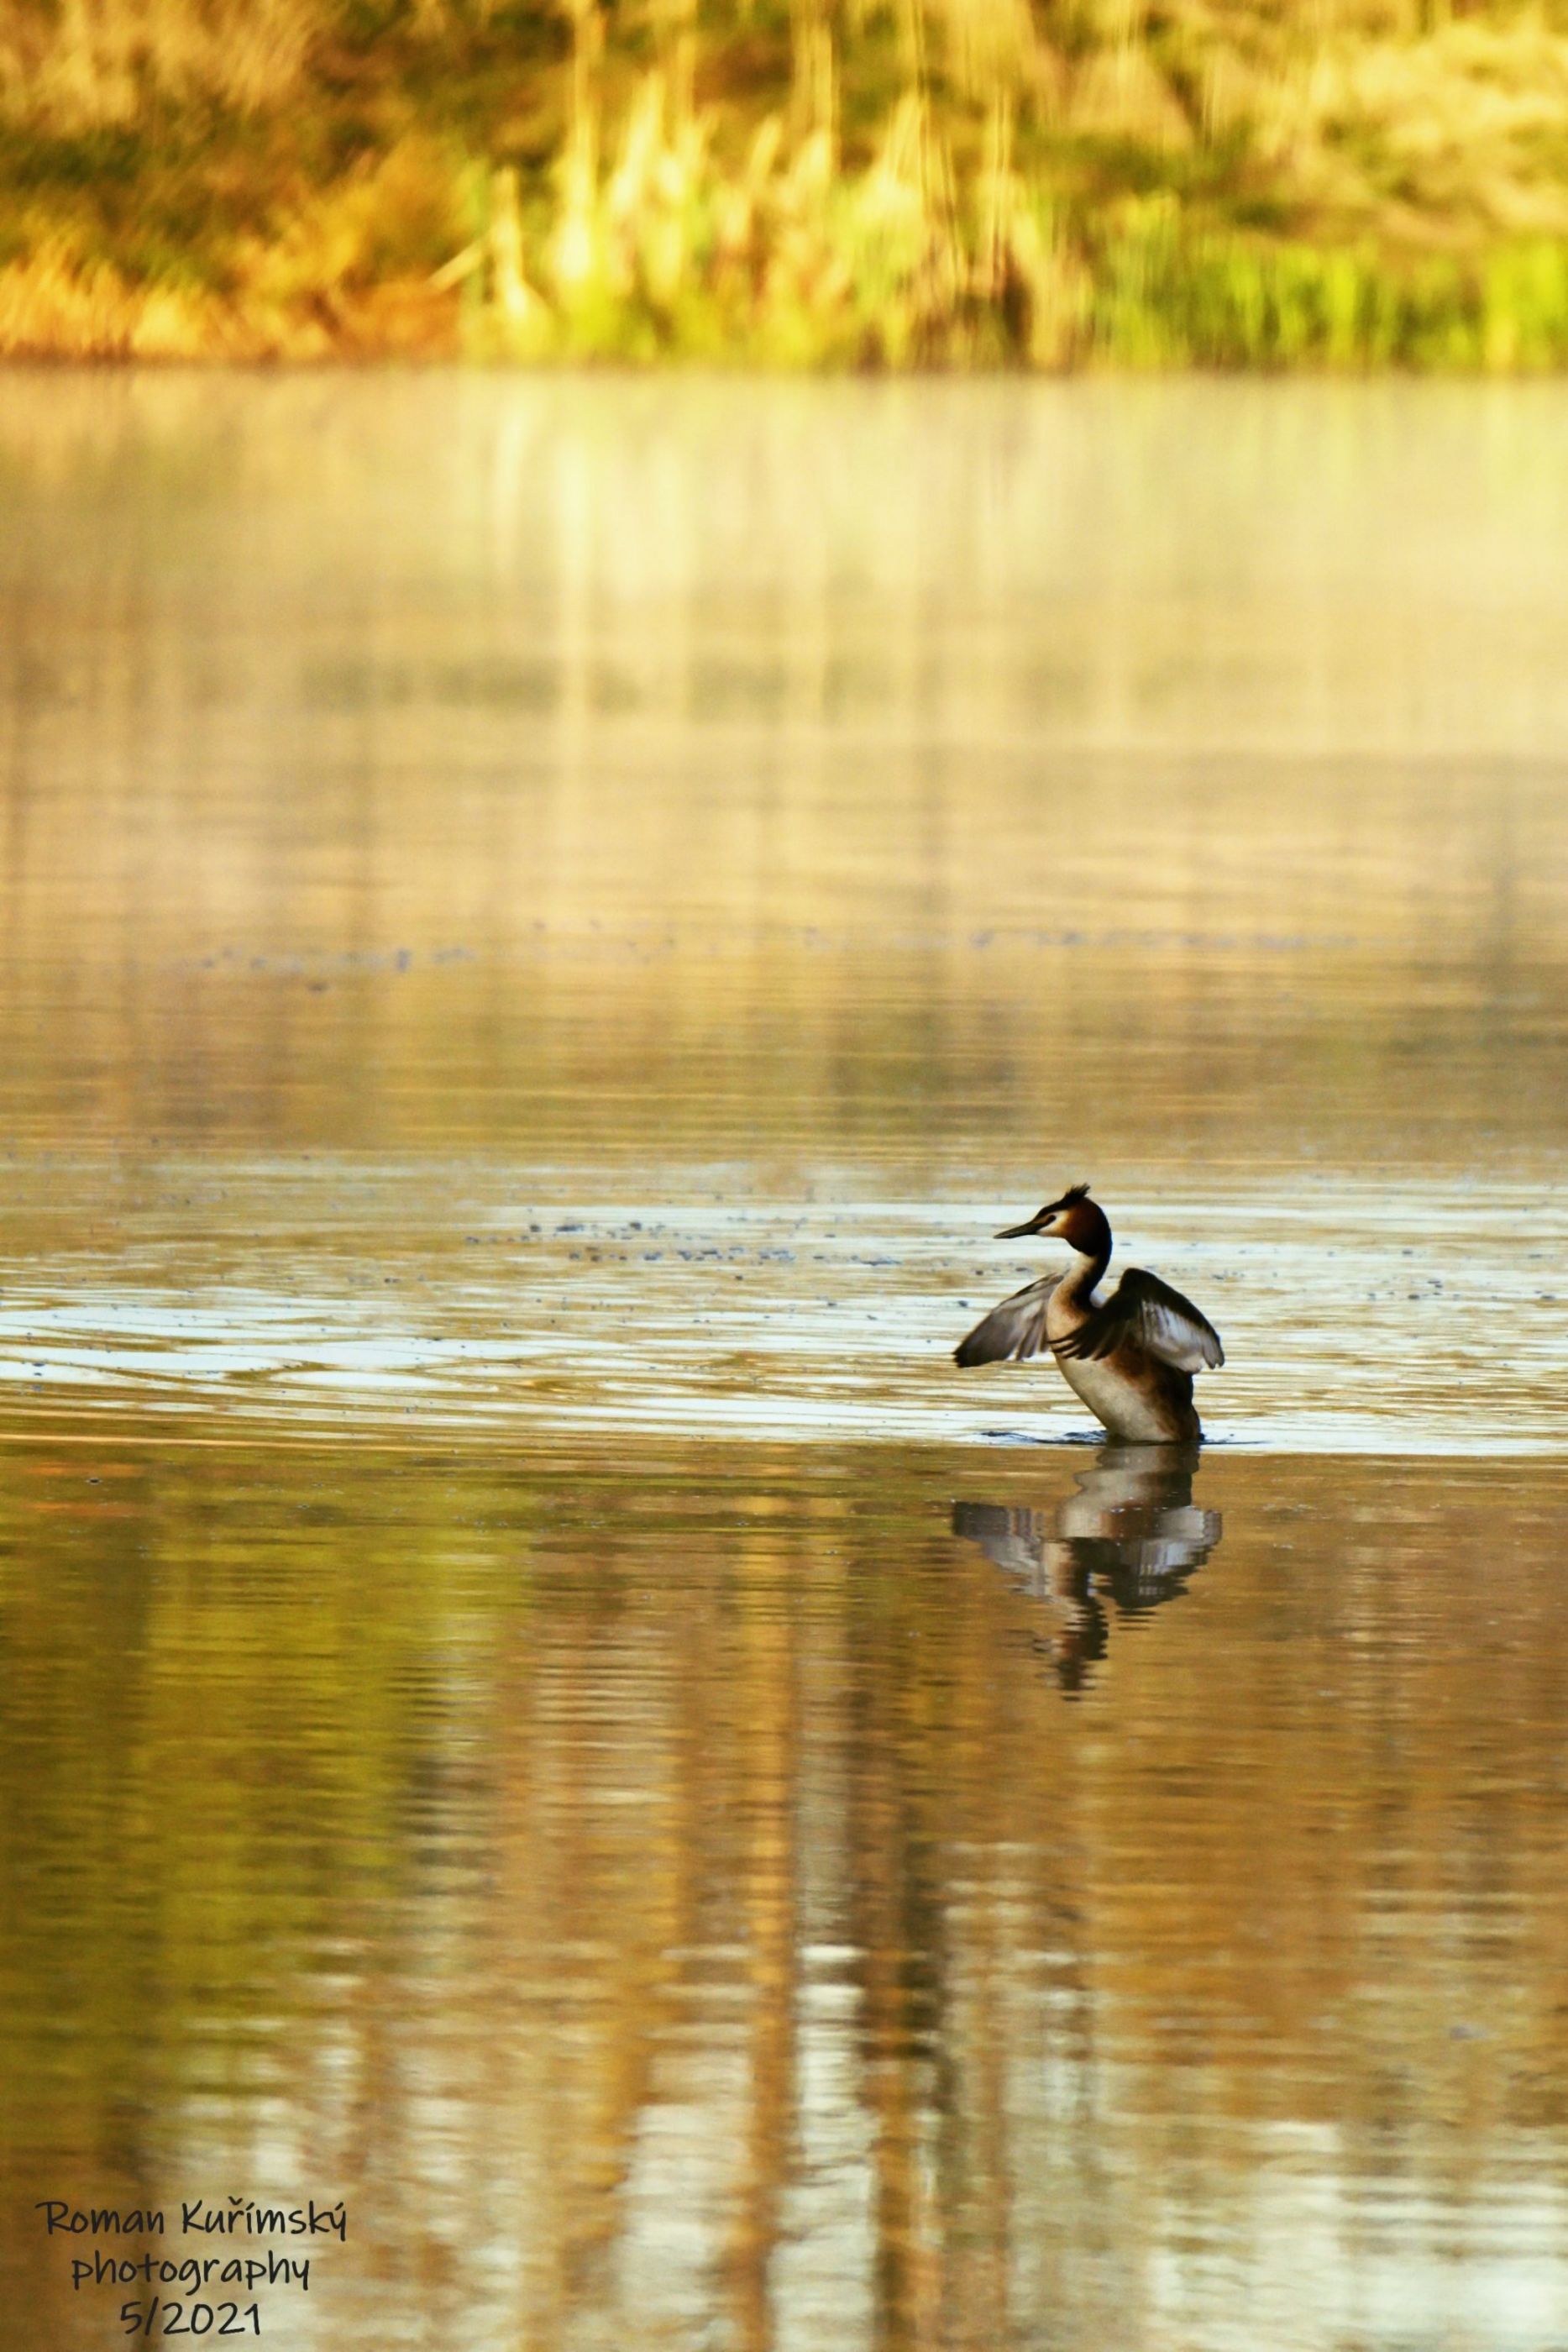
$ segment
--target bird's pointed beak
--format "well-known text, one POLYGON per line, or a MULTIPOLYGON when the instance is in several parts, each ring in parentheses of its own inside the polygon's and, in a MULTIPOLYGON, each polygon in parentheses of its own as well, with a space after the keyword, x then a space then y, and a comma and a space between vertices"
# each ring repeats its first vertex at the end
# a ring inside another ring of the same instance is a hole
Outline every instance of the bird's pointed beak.
POLYGON ((1014 1238, 1030 1235, 1041 1230, 1048 1219, 1046 1212, 1040 1212, 1032 1218, 1013 1227, 1003 1229, 996 1234, 995 1238, 1014 1238))

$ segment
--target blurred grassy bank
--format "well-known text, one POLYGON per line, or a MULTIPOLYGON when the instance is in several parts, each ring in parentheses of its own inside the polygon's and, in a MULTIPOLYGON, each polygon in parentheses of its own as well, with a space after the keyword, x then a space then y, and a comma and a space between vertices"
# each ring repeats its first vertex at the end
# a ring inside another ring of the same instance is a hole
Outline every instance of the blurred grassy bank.
POLYGON ((0 0, 0 355, 123 358, 448 357, 731 362, 781 366, 1401 366, 1508 372, 1568 363, 1568 0, 565 0, 556 7, 444 0, 0 0))

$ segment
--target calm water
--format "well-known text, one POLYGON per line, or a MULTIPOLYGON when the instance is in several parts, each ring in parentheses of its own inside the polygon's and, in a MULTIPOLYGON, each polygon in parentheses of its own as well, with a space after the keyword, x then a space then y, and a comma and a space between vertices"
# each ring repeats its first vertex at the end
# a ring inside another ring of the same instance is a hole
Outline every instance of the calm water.
POLYGON ((124 2285, 70 2285, 83 2241, 45 2237, 34 2199, 166 2210, 176 2259, 181 2199, 347 2200, 349 2237, 311 2240, 311 2286, 257 2290, 262 2337, 288 2352, 350 2345, 729 2352, 1558 2352, 1568 2344, 1568 391, 1551 386, 811 385, 49 373, 0 377, 0 2042, 5 2341, 62 2352, 120 2342, 124 2285), (1032 1262, 994 1230, 1088 1176, 1132 1255, 1193 1291, 1226 1337, 1202 1457, 1103 1450, 1049 1368, 957 1374, 951 1344, 1032 1262))

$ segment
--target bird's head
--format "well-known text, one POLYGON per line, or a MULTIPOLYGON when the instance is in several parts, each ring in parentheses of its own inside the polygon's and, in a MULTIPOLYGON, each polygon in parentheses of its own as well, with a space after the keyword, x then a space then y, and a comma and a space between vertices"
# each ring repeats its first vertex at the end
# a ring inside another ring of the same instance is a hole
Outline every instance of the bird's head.
POLYGON ((996 1238, 1032 1236, 1060 1238, 1080 1255, 1093 1257, 1110 1255, 1111 1231, 1103 1211, 1089 1198, 1089 1186, 1082 1183, 1071 1187, 1057 1200, 1042 1207, 1031 1219, 999 1233, 996 1238))

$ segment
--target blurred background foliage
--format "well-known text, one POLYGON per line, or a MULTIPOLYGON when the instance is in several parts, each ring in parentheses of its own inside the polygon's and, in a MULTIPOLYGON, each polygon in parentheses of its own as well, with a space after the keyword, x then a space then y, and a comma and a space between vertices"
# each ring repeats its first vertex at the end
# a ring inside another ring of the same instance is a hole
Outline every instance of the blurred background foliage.
POLYGON ((22 356, 692 360, 783 366, 1398 365, 1515 372, 1568 359, 1568 0, 0 0, 0 352, 22 356))

